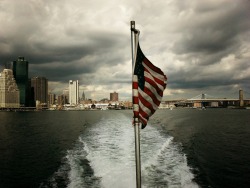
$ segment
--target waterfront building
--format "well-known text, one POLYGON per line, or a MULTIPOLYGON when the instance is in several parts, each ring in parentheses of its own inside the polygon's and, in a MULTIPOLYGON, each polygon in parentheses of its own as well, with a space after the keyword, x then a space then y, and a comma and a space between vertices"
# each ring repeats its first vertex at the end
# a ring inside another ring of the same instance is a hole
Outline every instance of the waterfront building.
POLYGON ((34 93, 34 97, 35 101, 39 101, 42 105, 44 105, 48 103, 48 80, 44 77, 34 77, 32 78, 31 79, 31 88, 33 89, 34 93))
POLYGON ((25 60, 24 57, 17 57, 19 58, 15 61, 13 61, 13 74, 16 81, 17 86, 18 86, 20 98, 20 105, 23 106, 28 106, 29 96, 29 92, 28 87, 29 89, 28 82, 28 61, 25 60))
POLYGON ((49 106, 53 105, 57 102, 55 101, 56 99, 56 95, 53 93, 49 93, 48 97, 49 99, 49 106))
POLYGON ((115 93, 110 93, 110 101, 118 101, 118 93, 114 92, 115 93))
POLYGON ((31 78, 29 78, 28 81, 28 94, 27 92, 28 98, 27 96, 28 100, 28 107, 35 107, 36 106, 36 102, 34 98, 34 88, 31 87, 31 78))
POLYGON ((63 95, 58 95, 57 100, 57 104, 61 106, 63 106, 63 105, 68 103, 68 100, 66 95, 62 94, 63 95))
POLYGON ((78 80, 75 81, 69 80, 69 104, 72 105, 77 105, 79 102, 79 85, 78 80))
POLYGON ((69 102, 69 88, 65 88, 63 91, 63 95, 64 97, 63 98, 64 104, 68 104, 69 102))
POLYGON ((84 101, 85 99, 85 94, 83 90, 82 95, 82 96, 81 100, 84 101))
POLYGON ((15 80, 14 78, 13 71, 10 69, 4 69, 0 74, 0 108, 19 108, 20 106, 20 102, 19 98, 20 98, 19 94, 19 90, 15 80))
POLYGON ((63 91, 63 96, 64 94, 67 98, 68 100, 69 96, 69 88, 65 88, 63 91))

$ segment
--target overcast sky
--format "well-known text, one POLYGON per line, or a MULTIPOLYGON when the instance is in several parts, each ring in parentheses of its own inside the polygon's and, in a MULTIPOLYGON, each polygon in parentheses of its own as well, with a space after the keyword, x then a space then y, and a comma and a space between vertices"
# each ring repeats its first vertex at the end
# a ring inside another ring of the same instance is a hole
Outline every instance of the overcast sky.
POLYGON ((36 76, 45 76, 49 81, 49 90, 57 94, 62 94, 62 90, 68 87, 68 80, 79 80, 80 88, 80 96, 84 90, 87 98, 97 99, 109 98, 109 93, 117 91, 121 100, 131 100, 131 52, 130 21, 135 20, 136 28, 140 30, 140 44, 143 52, 152 63, 161 68, 168 78, 168 84, 164 94, 164 99, 171 99, 190 98, 203 93, 218 97, 237 97, 240 87, 246 92, 250 93, 250 0, 242 0, 161 0, 72 0, 0 0, 0 72, 4 68, 4 64, 15 60, 20 56, 24 56, 29 62, 29 77, 36 76))

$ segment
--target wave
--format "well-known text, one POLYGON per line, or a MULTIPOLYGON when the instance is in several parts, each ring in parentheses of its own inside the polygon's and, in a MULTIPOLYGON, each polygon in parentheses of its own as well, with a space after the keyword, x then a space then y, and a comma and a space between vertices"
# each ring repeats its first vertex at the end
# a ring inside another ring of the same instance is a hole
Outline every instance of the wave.
POLYGON ((156 153, 152 158, 143 165, 142 175, 143 187, 154 187, 157 183, 157 187, 162 187, 175 188, 179 187, 192 188, 200 187, 193 181, 194 177, 191 171, 191 169, 187 164, 187 159, 184 153, 183 154, 179 145, 173 142, 173 137, 169 137, 162 146, 156 153))
MULTIPOLYGON (((131 124, 131 120, 121 112, 111 118, 105 117, 97 123, 93 125, 89 125, 88 129, 80 136, 73 149, 68 151, 59 170, 50 178, 50 183, 51 187, 59 187, 60 183, 69 188, 88 187, 135 187, 136 185, 134 141, 134 130, 131 124)), ((191 172, 190 168, 187 164, 187 158, 181 149, 181 145, 173 141, 173 137, 166 134, 162 134, 161 130, 148 124, 147 128, 141 131, 141 152, 142 174, 142 187, 199 187, 193 180, 194 176, 191 172)))

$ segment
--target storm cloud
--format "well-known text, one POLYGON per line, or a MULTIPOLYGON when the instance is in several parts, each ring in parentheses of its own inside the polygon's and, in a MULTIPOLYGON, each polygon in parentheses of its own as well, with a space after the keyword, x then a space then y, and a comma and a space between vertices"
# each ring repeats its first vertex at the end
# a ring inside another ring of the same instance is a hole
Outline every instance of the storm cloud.
POLYGON ((197 0, 185 1, 180 0, 138 1, 126 0, 118 1, 112 0, 102 1, 98 0, 88 1, 82 0, 62 1, 24 0, 19 1, 13 0, 1 0, 0 5, 0 69, 2 70, 5 64, 15 60, 20 56, 24 56, 30 63, 29 76, 44 76, 48 78, 50 90, 60 95, 63 89, 68 87, 68 80, 79 80, 81 91, 85 91, 86 97, 96 99, 108 98, 110 92, 117 91, 121 100, 131 100, 131 54, 130 21, 135 20, 136 28, 140 30, 140 41, 143 52, 155 65, 161 68, 168 78, 168 86, 164 93, 164 99, 187 98, 195 96, 201 93, 207 93, 214 96, 223 97, 237 97, 237 92, 241 88, 250 94, 250 0, 235 0, 201 1, 197 0))

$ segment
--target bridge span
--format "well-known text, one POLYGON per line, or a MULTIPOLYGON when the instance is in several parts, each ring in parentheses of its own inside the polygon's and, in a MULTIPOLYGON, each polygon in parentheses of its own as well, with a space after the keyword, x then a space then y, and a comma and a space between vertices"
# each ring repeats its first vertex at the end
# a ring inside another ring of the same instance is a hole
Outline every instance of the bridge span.
POLYGON ((218 98, 205 94, 201 94, 196 96, 189 99, 171 100, 166 100, 165 102, 165 106, 171 107, 172 106, 194 107, 237 107, 250 107, 250 98, 248 99, 243 99, 243 91, 241 90, 239 90, 239 98, 218 98))

